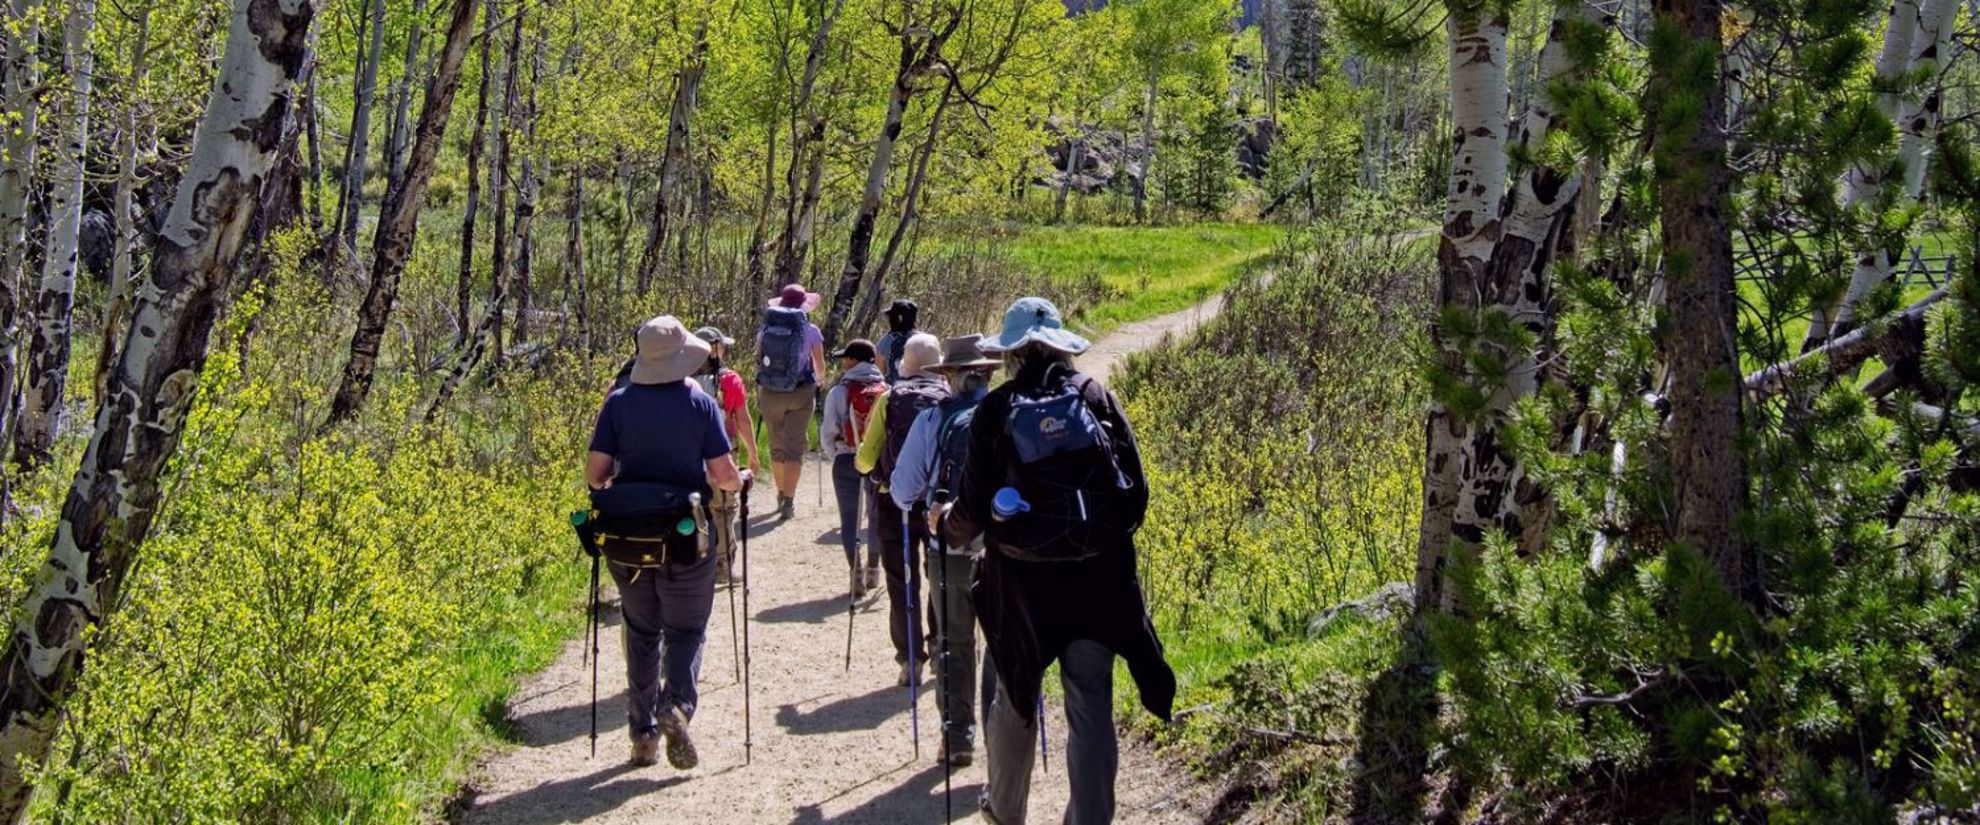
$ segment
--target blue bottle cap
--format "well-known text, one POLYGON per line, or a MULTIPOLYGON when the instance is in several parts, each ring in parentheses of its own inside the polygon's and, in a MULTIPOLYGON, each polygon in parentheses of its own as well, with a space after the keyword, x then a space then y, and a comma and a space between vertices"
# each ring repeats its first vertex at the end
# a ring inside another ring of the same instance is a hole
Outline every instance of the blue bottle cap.
POLYGON ((1011 487, 1003 487, 994 495, 993 508, 999 514, 1010 515, 1029 511, 1030 507, 1019 491, 1011 487))

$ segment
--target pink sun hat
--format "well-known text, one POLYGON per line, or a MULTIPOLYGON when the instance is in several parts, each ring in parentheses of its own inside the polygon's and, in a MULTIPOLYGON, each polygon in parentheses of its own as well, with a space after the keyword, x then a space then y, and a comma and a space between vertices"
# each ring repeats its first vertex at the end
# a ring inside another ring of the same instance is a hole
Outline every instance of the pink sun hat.
POLYGON ((802 285, 793 283, 783 287, 778 296, 767 302, 770 307, 797 308, 809 313, 819 305, 822 299, 819 293, 806 291, 802 285))

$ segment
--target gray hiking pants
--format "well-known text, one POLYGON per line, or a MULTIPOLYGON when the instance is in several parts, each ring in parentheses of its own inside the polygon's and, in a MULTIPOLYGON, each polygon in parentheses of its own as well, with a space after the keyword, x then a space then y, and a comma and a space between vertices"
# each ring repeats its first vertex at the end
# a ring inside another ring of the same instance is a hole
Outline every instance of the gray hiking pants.
POLYGON ((975 563, 970 556, 938 552, 931 549, 925 556, 926 576, 930 584, 930 597, 936 611, 935 634, 933 640, 934 672, 938 693, 938 703, 946 715, 944 745, 952 751, 973 751, 976 730, 975 699, 977 668, 976 620, 968 589, 975 563), (943 591, 946 575, 946 599, 943 591))
MULTIPOLYGON (((1115 654, 1103 645, 1088 639, 1071 642, 1058 658, 1067 718, 1065 767, 1069 774, 1070 796, 1064 820, 1065 825, 1101 825, 1112 821, 1115 808, 1115 781, 1118 764, 1118 745, 1112 717, 1112 682, 1115 654)), ((985 810, 998 825, 1021 825, 1025 822, 1031 774, 1038 755, 1038 731, 1013 709, 1004 686, 1000 683, 987 716, 985 733, 989 779, 984 801, 985 810)))
POLYGON ((717 554, 708 553, 691 565, 656 568, 633 568, 607 563, 620 594, 623 620, 623 640, 629 689, 628 724, 635 734, 656 730, 658 714, 669 708, 679 708, 685 717, 693 717, 698 698, 697 682, 706 627, 712 610, 717 554))

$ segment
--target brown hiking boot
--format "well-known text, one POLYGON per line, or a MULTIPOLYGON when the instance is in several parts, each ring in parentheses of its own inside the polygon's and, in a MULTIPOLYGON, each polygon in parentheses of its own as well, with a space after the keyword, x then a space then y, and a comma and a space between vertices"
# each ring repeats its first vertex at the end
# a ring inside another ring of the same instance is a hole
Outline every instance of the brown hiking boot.
POLYGON ((658 719, 660 734, 666 739, 666 752, 669 764, 680 770, 692 769, 698 765, 698 753, 688 733, 688 722, 678 708, 668 708, 658 719))
POLYGON ((662 735, 655 731, 648 732, 632 734, 630 763, 637 767, 649 767, 657 764, 662 735))
POLYGON ((949 767, 956 768, 970 767, 973 763, 973 747, 951 748, 945 747, 942 759, 949 767))

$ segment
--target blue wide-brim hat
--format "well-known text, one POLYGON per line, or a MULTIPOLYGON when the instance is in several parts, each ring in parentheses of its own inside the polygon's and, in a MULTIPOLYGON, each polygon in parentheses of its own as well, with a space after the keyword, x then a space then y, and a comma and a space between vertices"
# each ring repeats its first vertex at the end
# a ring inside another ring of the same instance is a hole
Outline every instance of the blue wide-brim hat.
POLYGON ((1064 329, 1062 317, 1057 307, 1047 300, 1039 297, 1023 297, 1014 302, 1005 314, 1002 332, 986 336, 981 348, 988 353, 1001 353, 1017 349, 1033 341, 1072 355, 1082 354, 1091 344, 1083 337, 1064 329))

